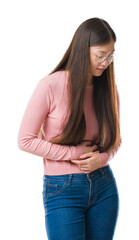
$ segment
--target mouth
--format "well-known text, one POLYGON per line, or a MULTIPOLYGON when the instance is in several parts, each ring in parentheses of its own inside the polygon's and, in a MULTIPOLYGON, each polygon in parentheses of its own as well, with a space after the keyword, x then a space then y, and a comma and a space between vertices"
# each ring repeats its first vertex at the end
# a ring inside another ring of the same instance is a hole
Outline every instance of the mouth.
POLYGON ((100 72, 102 72, 106 69, 102 69, 98 68, 96 69, 100 72))

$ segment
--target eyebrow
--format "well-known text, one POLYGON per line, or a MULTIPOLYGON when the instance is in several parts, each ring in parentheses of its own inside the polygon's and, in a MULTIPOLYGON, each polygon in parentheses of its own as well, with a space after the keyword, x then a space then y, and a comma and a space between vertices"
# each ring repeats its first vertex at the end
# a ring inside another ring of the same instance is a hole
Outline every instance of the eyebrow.
MULTIPOLYGON (((108 53, 105 51, 98 50, 98 51, 104 53, 108 53)), ((114 52, 116 50, 114 49, 110 52, 114 52)))

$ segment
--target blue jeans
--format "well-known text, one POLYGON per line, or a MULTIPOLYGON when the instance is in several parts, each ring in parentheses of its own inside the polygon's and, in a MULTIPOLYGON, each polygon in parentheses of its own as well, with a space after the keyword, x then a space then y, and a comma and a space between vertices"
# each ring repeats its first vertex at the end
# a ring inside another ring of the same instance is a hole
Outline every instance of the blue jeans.
POLYGON ((44 175, 43 180, 43 202, 45 213, 45 224, 48 240, 112 240, 113 238, 118 215, 119 209, 119 196, 115 177, 114 176, 112 170, 109 165, 98 169, 87 174, 83 173, 76 174, 56 175, 44 175))

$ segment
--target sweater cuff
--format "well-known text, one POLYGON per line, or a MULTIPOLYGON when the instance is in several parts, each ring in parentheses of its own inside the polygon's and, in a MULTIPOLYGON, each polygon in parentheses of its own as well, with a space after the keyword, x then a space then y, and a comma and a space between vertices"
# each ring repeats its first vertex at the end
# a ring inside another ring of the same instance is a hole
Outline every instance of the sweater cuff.
POLYGON ((99 153, 100 161, 100 168, 106 166, 108 161, 108 154, 105 152, 101 153, 99 153))

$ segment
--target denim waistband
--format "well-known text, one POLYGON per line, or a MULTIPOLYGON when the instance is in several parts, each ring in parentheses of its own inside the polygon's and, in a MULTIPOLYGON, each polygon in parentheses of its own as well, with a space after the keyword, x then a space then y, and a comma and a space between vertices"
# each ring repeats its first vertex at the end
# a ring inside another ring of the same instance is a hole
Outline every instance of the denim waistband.
POLYGON ((69 180, 69 177, 72 177, 73 180, 86 180, 92 176, 101 175, 105 175, 106 172, 109 171, 110 168, 109 163, 107 166, 100 168, 87 174, 83 173, 75 173, 71 174, 57 175, 44 175, 43 179, 55 179, 59 180, 57 179, 64 180, 69 180))

